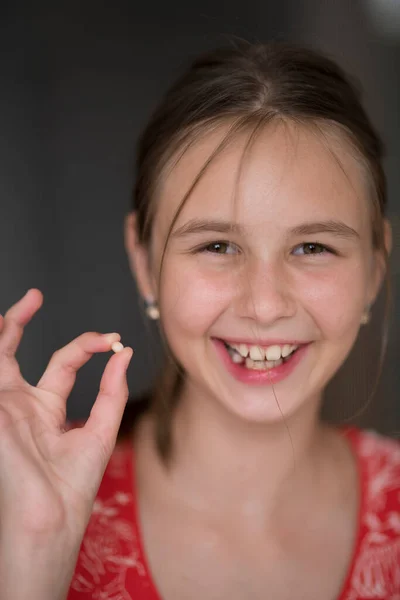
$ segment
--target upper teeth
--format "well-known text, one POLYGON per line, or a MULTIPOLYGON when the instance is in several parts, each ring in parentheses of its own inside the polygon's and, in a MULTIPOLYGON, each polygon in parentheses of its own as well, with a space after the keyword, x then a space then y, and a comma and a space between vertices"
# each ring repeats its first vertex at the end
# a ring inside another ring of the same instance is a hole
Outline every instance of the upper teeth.
POLYGON ((286 344, 282 346, 275 345, 265 348, 256 345, 238 344, 228 344, 233 348, 244 358, 249 356, 252 360, 271 361, 280 360, 278 359, 286 357, 293 351, 299 347, 295 345, 286 344))

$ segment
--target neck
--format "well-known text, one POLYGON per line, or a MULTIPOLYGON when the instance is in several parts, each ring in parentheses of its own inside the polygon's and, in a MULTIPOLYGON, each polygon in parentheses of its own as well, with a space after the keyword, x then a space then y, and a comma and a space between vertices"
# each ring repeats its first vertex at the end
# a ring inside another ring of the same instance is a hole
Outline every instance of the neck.
POLYGON ((214 400, 202 396, 200 392, 190 393, 184 391, 173 420, 173 452, 169 475, 179 496, 196 508, 234 517, 238 516, 259 519, 260 515, 272 522, 285 506, 300 499, 298 494, 314 489, 323 472, 325 428, 317 419, 320 397, 312 398, 304 405, 301 411, 284 420, 268 424, 247 422, 226 410, 214 400))

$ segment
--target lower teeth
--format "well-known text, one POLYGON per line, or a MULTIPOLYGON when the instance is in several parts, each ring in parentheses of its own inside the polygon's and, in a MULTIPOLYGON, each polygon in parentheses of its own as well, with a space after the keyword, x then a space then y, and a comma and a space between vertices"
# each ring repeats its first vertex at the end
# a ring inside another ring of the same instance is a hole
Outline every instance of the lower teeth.
POLYGON ((246 368, 250 369, 259 370, 269 370, 282 364, 282 359, 281 359, 274 361, 254 361, 250 358, 246 358, 245 362, 246 368))

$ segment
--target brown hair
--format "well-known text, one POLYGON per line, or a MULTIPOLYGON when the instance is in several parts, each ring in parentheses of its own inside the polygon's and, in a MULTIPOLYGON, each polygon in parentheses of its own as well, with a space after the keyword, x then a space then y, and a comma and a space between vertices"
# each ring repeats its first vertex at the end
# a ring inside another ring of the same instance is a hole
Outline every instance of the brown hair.
MULTIPOLYGON (((148 245, 151 239, 152 225, 156 207, 156 195, 166 171, 173 160, 177 161, 187 147, 207 131, 225 121, 233 123, 226 137, 204 166, 183 199, 171 225, 170 232, 186 200, 213 158, 237 132, 253 125, 255 131, 263 124, 277 118, 302 124, 317 126, 321 133, 328 128, 338 128, 355 149, 358 156, 365 165, 372 190, 372 241, 374 249, 382 251, 386 264, 386 309, 377 382, 371 395, 375 392, 382 369, 386 350, 391 296, 388 258, 384 243, 383 221, 387 203, 387 186, 382 164, 383 146, 361 103, 361 96, 358 86, 340 67, 327 57, 313 50, 282 42, 259 44, 240 42, 232 46, 218 49, 199 57, 167 92, 139 139, 137 158, 137 174, 133 197, 133 209, 137 211, 138 234, 140 242, 148 245)), ((166 364, 152 396, 151 404, 156 420, 156 440, 160 454, 166 459, 171 447, 171 419, 185 375, 167 351, 166 364)), ((125 418, 121 431, 132 429, 132 419, 125 418)), ((163 260, 168 239, 164 248, 163 260)))

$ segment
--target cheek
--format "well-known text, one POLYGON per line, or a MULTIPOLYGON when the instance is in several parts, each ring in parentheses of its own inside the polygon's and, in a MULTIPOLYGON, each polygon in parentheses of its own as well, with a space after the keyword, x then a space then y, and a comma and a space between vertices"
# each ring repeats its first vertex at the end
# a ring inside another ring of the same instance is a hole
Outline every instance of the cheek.
POLYGON ((341 338, 347 335, 352 337, 359 326, 361 314, 364 308, 365 301, 366 279, 364 264, 355 263, 351 265, 346 265, 346 268, 340 268, 308 277, 307 282, 303 281, 300 287, 303 291, 302 296, 306 305, 323 333, 333 338, 341 338))
POLYGON ((161 312, 168 317, 163 321, 167 336, 185 333, 188 337, 200 335, 207 331, 218 318, 227 308, 232 299, 233 291, 233 277, 225 272, 213 270, 207 270, 195 261, 191 261, 190 266, 177 260, 174 265, 172 261, 165 269, 163 280, 161 302, 161 312))

